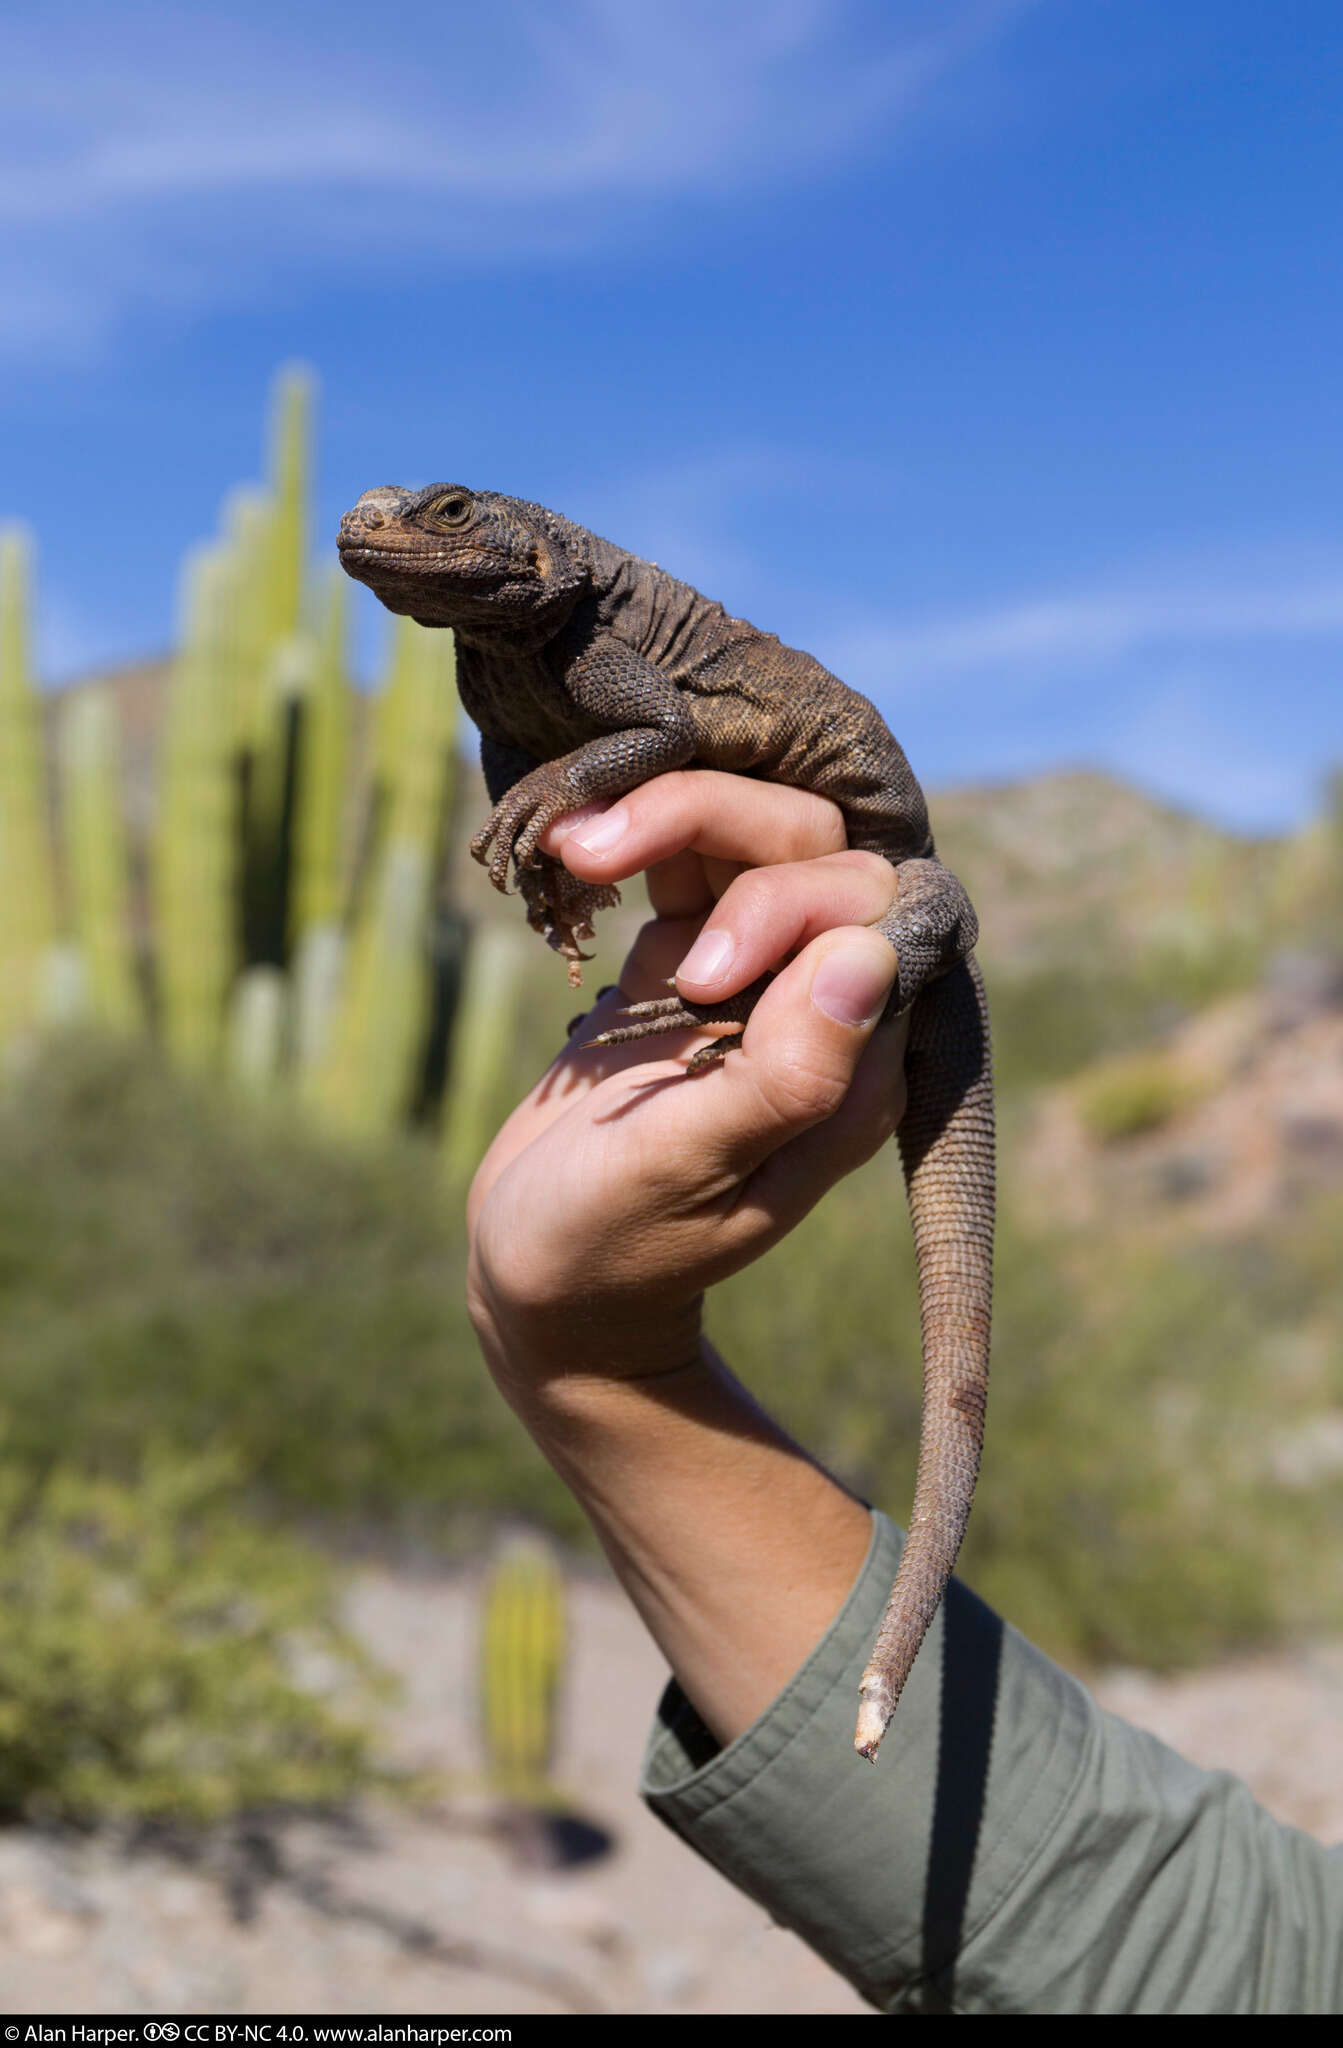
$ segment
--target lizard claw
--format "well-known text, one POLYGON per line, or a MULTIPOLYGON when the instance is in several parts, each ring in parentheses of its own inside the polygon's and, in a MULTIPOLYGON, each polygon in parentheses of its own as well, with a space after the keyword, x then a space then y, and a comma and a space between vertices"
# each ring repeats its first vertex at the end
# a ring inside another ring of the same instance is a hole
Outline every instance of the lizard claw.
POLYGON ((487 863, 489 849, 498 832, 499 812, 497 807, 470 841, 470 851, 472 858, 482 865, 487 863))
POLYGON ((695 1072, 720 1062, 731 1048, 729 1041, 739 1036, 743 1028, 743 1022, 700 1014, 677 995, 627 1005, 619 1014, 634 1021, 605 1031, 587 1043, 599 1046, 613 1046, 682 1030, 711 1031, 716 1035, 710 1043, 697 1049, 688 1064, 688 1071, 695 1072))
POLYGON ((763 976, 740 993, 713 1007, 691 1003, 676 994, 628 1005, 621 1014, 633 1020, 589 1041, 599 1045, 615 1045, 678 1030, 690 1030, 713 1033, 712 1041, 698 1048, 688 1063, 688 1071, 696 1072, 721 1062, 741 1034, 752 1009, 768 982, 769 976, 763 976))
POLYGON ((620 1014, 633 1018, 665 1018, 688 1024, 698 1024, 700 1020, 690 1014, 682 999, 677 994, 669 997, 654 999, 624 1006, 620 1014))
POLYGON ((491 882, 500 893, 508 893, 508 873, 510 858, 520 878, 523 872, 541 867, 541 857, 537 851, 537 840, 558 809, 524 793, 526 784, 518 784, 495 808, 490 817, 471 842, 471 853, 476 860, 487 865, 491 882))

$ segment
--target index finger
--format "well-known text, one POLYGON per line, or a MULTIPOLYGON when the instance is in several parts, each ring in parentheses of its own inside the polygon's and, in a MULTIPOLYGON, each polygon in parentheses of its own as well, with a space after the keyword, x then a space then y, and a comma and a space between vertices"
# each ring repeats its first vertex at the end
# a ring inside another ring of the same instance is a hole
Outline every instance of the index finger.
POLYGON ((709 908, 715 897, 711 880, 705 879, 692 903, 692 877, 683 856, 691 855, 713 865, 723 885, 735 869, 806 860, 843 850, 847 844, 843 818, 837 806, 809 791, 705 769, 690 769, 656 777, 599 811, 586 810, 555 821, 540 841, 542 850, 562 859, 568 870, 583 879, 610 884, 648 869, 655 909, 680 916, 709 908))

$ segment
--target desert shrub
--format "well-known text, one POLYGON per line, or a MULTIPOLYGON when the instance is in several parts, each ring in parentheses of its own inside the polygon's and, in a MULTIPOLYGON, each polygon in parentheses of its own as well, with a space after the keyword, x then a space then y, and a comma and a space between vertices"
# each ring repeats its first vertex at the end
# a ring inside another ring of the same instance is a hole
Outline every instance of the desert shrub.
MULTIPOLYGON (((1248 1246, 1126 1244, 1109 1233, 1028 1232, 1018 1220, 1009 1177, 998 1234, 993 1368, 984 1466, 959 1571, 1010 1620, 1063 1658, 1168 1665, 1187 1663, 1294 1628, 1336 1628, 1339 1607, 1328 1567, 1343 1531, 1337 1484, 1285 1490, 1267 1448, 1289 1419, 1301 1427, 1339 1402, 1343 1375, 1343 1289, 1326 1219, 1297 1219, 1278 1237, 1248 1246), (1323 1375, 1287 1390, 1282 1361, 1295 1353, 1303 1330, 1319 1333, 1323 1375)), ((710 1326, 724 1353, 769 1409, 863 1497, 903 1520, 912 1498, 920 1404, 918 1304, 898 1165, 892 1148, 832 1194, 777 1251, 710 1297, 710 1326)))
POLYGON ((7 1451, 0 1459, 0 1815, 75 1822, 152 1817, 207 1823, 248 1807, 332 1805, 372 1782, 382 1782, 362 1713, 380 1688, 373 1666, 335 1623, 330 1571, 319 1555, 291 1538, 263 1531, 240 1510, 237 1474, 218 1454, 186 1459, 160 1448, 147 1456, 131 1485, 94 1477, 62 1464, 39 1477, 7 1451))
POLYGON ((1060 1241, 1009 1227, 1001 1247, 989 1449, 962 1567, 971 1584, 1034 1639, 1071 1658, 1167 1667, 1196 1662, 1295 1628, 1335 1627, 1339 1608, 1328 1565, 1343 1529, 1336 1487, 1289 1491, 1278 1482, 1269 1447, 1288 1416, 1318 1416, 1329 1399, 1324 1385, 1303 1385, 1288 1395, 1279 1361, 1292 1352, 1304 1323, 1324 1313, 1338 1333, 1343 1302, 1336 1281, 1329 1295, 1303 1295, 1297 1263, 1285 1246, 1127 1243, 1098 1233, 1060 1241))
MULTIPOLYGON (((519 1513, 578 1543, 590 1541, 581 1513, 492 1388, 464 1312, 461 1215, 444 1199, 431 1145, 406 1141, 352 1151, 169 1073, 142 1053, 73 1043, 52 1053, 0 1107, 0 1368, 13 1455, 31 1470, 55 1463, 123 1481, 136 1473, 144 1441, 229 1449, 257 1505, 345 1541, 414 1539, 441 1550, 475 1542, 488 1520, 519 1513)), ((1276 1432, 1343 1404, 1343 1293, 1336 1216, 1301 1212, 1251 1245, 1133 1247, 1106 1230, 1027 1231, 1010 1173, 1017 1099, 1001 1102, 1005 1134, 989 1444, 963 1565, 966 1579, 1057 1654, 1168 1664, 1300 1626, 1338 1625, 1325 1568, 1343 1530, 1327 1487, 1283 1492, 1266 1449, 1276 1432), (1284 1360, 1322 1355, 1333 1378, 1287 1388, 1284 1360)), ((804 1444, 862 1494, 901 1518, 911 1502, 920 1404, 918 1312, 903 1186, 893 1146, 826 1198, 777 1251, 711 1294, 709 1325, 731 1363, 804 1444)))
POLYGON ((1164 1051, 1149 1051, 1120 1056, 1101 1063, 1078 1079, 1073 1094, 1085 1129, 1102 1143, 1111 1143, 1163 1126, 1198 1093, 1191 1076, 1181 1070, 1164 1051))
POLYGON ((0 1102, 0 1373, 14 1454, 35 1466, 58 1460, 118 1478, 133 1472, 145 1441, 229 1449, 256 1497, 337 1537, 465 1538, 484 1518, 512 1510, 536 1512, 570 1534, 580 1531, 581 1515, 506 1408, 485 1371, 463 1305, 464 1244, 457 1198, 447 1199, 432 1145, 404 1138, 355 1148, 327 1139, 285 1112, 254 1105, 171 1071, 146 1048, 73 1040, 53 1047, 0 1102))
POLYGON ((1262 966, 1264 949, 1225 944, 1214 955, 1153 948, 1136 960, 1105 964, 1081 956, 1062 966, 1045 965, 1028 972, 988 970, 987 981, 992 1025, 994 1070, 1000 1094, 1009 1095, 1033 1086, 1067 1079, 1089 1064, 1144 1049, 1169 1034, 1173 1026, 1208 1003, 1252 984, 1262 966))

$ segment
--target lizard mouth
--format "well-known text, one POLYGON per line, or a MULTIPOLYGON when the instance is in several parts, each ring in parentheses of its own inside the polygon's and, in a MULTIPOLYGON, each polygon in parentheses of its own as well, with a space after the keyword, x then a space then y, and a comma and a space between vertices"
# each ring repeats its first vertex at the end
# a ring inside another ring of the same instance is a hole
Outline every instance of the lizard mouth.
POLYGON ((417 579, 425 575, 438 575, 476 587, 495 587, 517 578, 518 563, 501 558, 492 561, 487 557, 463 558, 462 550, 431 551, 343 541, 338 544, 340 559, 347 568, 358 565, 380 570, 397 579, 417 579))

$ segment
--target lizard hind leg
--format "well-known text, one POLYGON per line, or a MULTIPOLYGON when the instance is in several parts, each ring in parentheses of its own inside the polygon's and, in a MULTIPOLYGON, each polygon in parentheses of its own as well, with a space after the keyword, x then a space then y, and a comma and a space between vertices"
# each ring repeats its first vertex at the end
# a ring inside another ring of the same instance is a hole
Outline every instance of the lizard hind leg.
POLYGON ((765 975, 736 995, 712 1005, 698 1005, 674 994, 627 1006, 620 1014, 634 1021, 611 1029, 589 1042, 605 1046, 637 1041, 677 1031, 712 1032, 712 1039, 697 1049, 688 1062, 687 1072, 695 1073, 720 1063, 737 1043, 752 1009, 770 980, 765 975))

